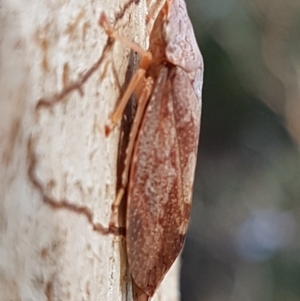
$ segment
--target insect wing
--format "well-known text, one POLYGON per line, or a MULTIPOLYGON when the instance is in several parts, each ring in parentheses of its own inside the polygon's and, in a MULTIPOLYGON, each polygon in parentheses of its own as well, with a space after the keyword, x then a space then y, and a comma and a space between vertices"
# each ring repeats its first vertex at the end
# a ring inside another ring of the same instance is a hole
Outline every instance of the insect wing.
MULTIPOLYGON (((195 90, 191 83, 188 74, 182 69, 178 67, 174 68, 170 78, 172 85, 172 93, 176 131, 178 142, 180 163, 182 182, 182 200, 184 204, 191 204, 194 179, 197 158, 197 154, 200 131, 201 108, 202 106, 201 99, 195 92, 195 90)), ((185 225, 182 230, 185 234, 189 216, 189 214, 184 221, 185 225)))
POLYGON ((178 255, 182 247, 189 219, 191 198, 199 135, 200 113, 199 101, 195 94, 187 75, 181 68, 170 66, 161 69, 154 91, 146 110, 135 145, 131 167, 128 191, 127 216, 127 247, 130 272, 135 282, 148 296, 152 296, 165 275, 178 255))

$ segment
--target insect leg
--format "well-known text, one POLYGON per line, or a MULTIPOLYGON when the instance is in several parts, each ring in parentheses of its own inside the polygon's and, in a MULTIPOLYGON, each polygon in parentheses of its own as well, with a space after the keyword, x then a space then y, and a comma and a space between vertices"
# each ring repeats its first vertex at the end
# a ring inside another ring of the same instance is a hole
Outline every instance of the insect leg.
POLYGON ((126 157, 124 165, 124 169, 122 175, 122 180, 121 187, 118 192, 115 200, 112 207, 112 216, 111 221, 117 221, 118 208, 120 204, 126 188, 128 181, 130 165, 134 147, 134 145, 138 132, 140 124, 142 120, 147 103, 152 91, 153 83, 153 78, 149 77, 145 79, 143 89, 138 99, 138 105, 137 110, 132 126, 129 138, 129 142, 126 151, 126 157))
POLYGON ((126 46, 136 52, 140 54, 142 57, 140 64, 140 68, 147 70, 152 60, 152 54, 148 51, 145 50, 137 44, 127 39, 115 32, 115 31, 110 25, 106 15, 103 12, 100 16, 99 21, 99 25, 104 28, 107 34, 112 38, 118 40, 126 46))
POLYGON ((149 67, 152 61, 152 54, 148 51, 146 51, 137 44, 123 37, 116 33, 114 29, 110 25, 106 15, 102 13, 99 19, 99 25, 103 27, 108 35, 112 38, 118 40, 126 46, 134 51, 138 52, 142 56, 140 62, 139 67, 136 73, 130 82, 128 87, 125 92, 117 108, 111 117, 112 126, 106 126, 105 131, 107 137, 115 127, 122 117, 124 110, 129 99, 132 93, 136 92, 138 99, 142 92, 141 86, 145 80, 145 75, 146 71, 149 67))
POLYGON ((135 90, 137 86, 141 85, 142 83, 145 79, 145 70, 141 69, 138 69, 131 80, 119 103, 117 107, 111 116, 110 120, 112 124, 110 126, 106 126, 105 131, 107 137, 116 126, 121 119, 123 115, 124 110, 128 101, 129 101, 130 97, 135 90))

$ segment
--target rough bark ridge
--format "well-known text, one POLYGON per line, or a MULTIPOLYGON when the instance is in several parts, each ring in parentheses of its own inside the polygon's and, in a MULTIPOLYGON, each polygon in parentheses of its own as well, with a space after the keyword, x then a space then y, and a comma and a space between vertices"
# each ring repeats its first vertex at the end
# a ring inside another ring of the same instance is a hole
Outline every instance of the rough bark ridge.
MULTIPOLYGON (((126 258, 124 252, 124 237, 115 229, 107 230, 112 202, 115 196, 116 171, 119 131, 115 130, 109 138, 105 138, 104 127, 124 86, 124 82, 130 51, 117 43, 111 43, 104 32, 98 25, 99 12, 105 11, 116 25, 119 32, 145 47, 152 20, 145 17, 149 11, 155 13, 162 3, 129 0, 109 1, 62 0, 38 1, 2 0, 0 11, 0 96, 0 152, 1 156, 0 183, 0 300, 45 300, 49 301, 68 300, 132 300, 127 292, 126 258)), ((176 265, 153 300, 178 301, 177 283, 176 265)))

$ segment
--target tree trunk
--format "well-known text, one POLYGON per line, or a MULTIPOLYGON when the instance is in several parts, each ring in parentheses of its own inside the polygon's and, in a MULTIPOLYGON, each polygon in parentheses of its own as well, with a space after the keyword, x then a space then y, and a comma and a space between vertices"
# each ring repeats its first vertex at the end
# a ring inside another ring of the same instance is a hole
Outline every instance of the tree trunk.
MULTIPOLYGON (((106 232, 110 219, 111 206, 116 194, 118 144, 120 132, 117 128, 107 139, 103 129, 115 105, 126 84, 125 77, 129 63, 129 50, 119 43, 110 41, 104 31, 98 24, 99 15, 103 10, 107 13, 118 32, 146 48, 151 22, 145 22, 147 12, 152 8, 160 7, 163 3, 124 0, 114 1, 56 0, 46 1, 35 1, 1 0, 0 35, 1 40, 0 73, 0 146, 1 155, 0 188, 0 301, 15 300, 49 301, 68 300, 99 300, 103 301, 132 300, 130 292, 130 278, 127 272, 124 236, 106 232)), ((172 269, 153 300, 159 301, 178 301, 177 281, 178 264, 172 269)))

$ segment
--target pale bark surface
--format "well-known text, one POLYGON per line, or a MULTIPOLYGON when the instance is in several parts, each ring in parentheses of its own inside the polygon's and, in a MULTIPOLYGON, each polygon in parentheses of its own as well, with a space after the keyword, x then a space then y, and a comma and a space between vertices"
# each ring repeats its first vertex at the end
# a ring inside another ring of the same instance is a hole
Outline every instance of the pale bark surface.
MULTIPOLYGON (((0 144, 1 158, 0 181, 0 301, 30 300, 34 301, 83 300, 131 300, 130 294, 126 294, 128 278, 126 274, 126 257, 123 246, 124 238, 103 234, 99 225, 108 226, 111 208, 116 192, 116 167, 119 133, 117 128, 109 138, 105 138, 104 128, 119 96, 128 66, 129 50, 117 43, 109 44, 105 32, 97 25, 100 12, 105 11, 117 27, 119 33, 146 47, 148 32, 151 22, 146 26, 145 17, 149 7, 153 7, 153 3, 127 1, 63 1, 59 0, 43 1, 1 0, 0 39, 1 43, 0 64, 0 144)), ((159 301, 178 301, 178 264, 164 281, 154 300, 159 301)))

